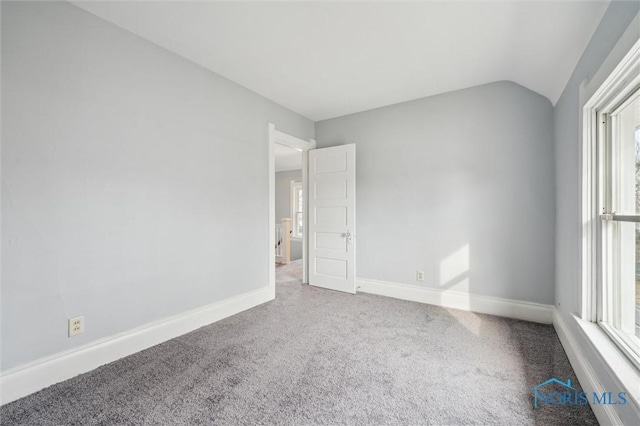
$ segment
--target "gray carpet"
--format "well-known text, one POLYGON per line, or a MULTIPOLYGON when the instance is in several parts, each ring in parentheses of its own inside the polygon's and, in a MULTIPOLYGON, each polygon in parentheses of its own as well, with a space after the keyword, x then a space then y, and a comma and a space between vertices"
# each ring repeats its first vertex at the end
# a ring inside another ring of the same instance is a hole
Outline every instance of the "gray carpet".
POLYGON ((276 300, 84 374, 0 408, 1 424, 61 425, 128 424, 314 425, 479 424, 523 425, 528 424, 569 425, 598 424, 589 406, 547 406, 533 410, 531 387, 551 377, 578 383, 552 327, 363 294, 354 296, 299 284, 299 262, 278 268, 279 281, 276 300))

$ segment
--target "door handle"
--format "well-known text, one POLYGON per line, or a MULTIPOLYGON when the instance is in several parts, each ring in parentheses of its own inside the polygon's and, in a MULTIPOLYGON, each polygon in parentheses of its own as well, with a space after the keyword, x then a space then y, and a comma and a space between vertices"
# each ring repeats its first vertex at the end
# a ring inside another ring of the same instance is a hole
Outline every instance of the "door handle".
POLYGON ((347 243, 351 244, 352 240, 352 235, 351 230, 347 230, 346 234, 344 234, 347 239, 347 243))

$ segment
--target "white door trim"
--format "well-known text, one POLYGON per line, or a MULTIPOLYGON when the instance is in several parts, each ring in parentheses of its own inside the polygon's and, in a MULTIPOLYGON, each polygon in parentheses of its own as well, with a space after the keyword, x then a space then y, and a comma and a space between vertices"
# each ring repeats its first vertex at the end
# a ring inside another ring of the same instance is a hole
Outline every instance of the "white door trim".
POLYGON ((268 214, 269 236, 269 259, 268 268, 269 290, 271 298, 275 298, 275 230, 274 226, 275 222, 275 145, 276 143, 290 147, 299 150, 303 152, 302 179, 303 188, 304 222, 304 231, 302 237, 303 265, 303 282, 308 283, 308 225, 308 201, 307 197, 308 191, 308 151, 316 148, 316 141, 312 139, 308 141, 298 138, 277 130, 273 123, 268 123, 269 137, 269 210, 268 214))

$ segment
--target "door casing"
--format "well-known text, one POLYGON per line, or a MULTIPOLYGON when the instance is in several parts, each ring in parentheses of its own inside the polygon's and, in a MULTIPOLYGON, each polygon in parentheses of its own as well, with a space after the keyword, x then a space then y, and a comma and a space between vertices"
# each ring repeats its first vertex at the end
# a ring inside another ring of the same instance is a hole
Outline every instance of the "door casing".
POLYGON ((287 146, 302 152, 303 161, 302 168, 303 204, 304 231, 302 237, 303 265, 303 275, 302 279, 303 283, 308 283, 308 195, 308 151, 316 148, 316 141, 312 139, 308 141, 301 139, 278 130, 273 123, 268 123, 269 145, 269 205, 268 220, 269 228, 268 273, 269 291, 272 299, 275 298, 275 189, 275 143, 287 146))

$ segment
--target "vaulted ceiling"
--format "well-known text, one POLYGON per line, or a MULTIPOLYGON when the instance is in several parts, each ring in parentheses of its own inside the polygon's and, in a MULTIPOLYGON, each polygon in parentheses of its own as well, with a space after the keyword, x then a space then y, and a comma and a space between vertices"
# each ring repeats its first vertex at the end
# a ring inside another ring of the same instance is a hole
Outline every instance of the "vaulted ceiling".
POLYGON ((184 57, 315 121, 495 81, 510 80, 543 95, 555 104, 605 11, 609 1, 493 1, 382 2, 239 2, 141 1, 73 2, 78 6, 184 57))

